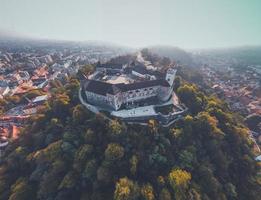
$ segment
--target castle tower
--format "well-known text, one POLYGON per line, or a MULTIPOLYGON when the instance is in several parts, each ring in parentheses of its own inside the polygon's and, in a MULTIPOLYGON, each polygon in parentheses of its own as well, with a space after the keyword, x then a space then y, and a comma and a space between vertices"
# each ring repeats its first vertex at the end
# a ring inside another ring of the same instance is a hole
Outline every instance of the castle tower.
POLYGON ((173 87, 175 77, 176 73, 177 70, 172 68, 170 68, 167 70, 166 77, 167 78, 165 78, 171 87, 173 87))

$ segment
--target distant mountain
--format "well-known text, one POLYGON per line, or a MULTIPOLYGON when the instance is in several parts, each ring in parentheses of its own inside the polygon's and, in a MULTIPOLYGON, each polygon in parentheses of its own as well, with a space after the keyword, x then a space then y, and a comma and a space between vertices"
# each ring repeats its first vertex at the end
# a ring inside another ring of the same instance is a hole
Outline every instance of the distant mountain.
POLYGON ((226 48, 216 49, 211 49, 201 50, 197 51, 197 54, 203 58, 218 58, 224 60, 228 60, 232 61, 235 65, 243 66, 254 65, 261 65, 261 46, 243 46, 241 47, 226 48))
POLYGON ((159 55, 160 56, 169 57, 171 59, 176 61, 177 62, 181 62, 179 63, 187 65, 191 65, 193 64, 193 60, 191 54, 182 49, 177 47, 167 46, 152 46, 147 48, 153 53, 155 53, 159 55))
POLYGON ((6 41, 21 40, 28 40, 29 38, 28 36, 21 34, 18 33, 13 31, 0 30, 0 41, 6 41))
POLYGON ((117 56, 118 55, 126 54, 135 52, 135 49, 128 47, 108 42, 100 41, 75 41, 63 40, 47 39, 33 38, 26 36, 21 35, 14 33, 0 30, 0 48, 11 50, 18 49, 24 50, 32 47, 36 49, 60 49, 58 50, 67 49, 92 49, 96 51, 111 52, 115 52, 117 56))

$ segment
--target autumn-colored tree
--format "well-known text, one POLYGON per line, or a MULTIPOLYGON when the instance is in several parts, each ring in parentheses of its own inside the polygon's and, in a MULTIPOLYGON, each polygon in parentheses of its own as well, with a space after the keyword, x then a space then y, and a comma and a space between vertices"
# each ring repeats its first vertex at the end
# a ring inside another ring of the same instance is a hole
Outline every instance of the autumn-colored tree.
POLYGON ((115 161, 121 159, 124 155, 124 148, 120 145, 116 143, 109 143, 105 151, 105 156, 106 160, 111 161, 115 161))
POLYGON ((114 135, 118 135, 122 133, 123 133, 124 129, 124 127, 120 124, 118 120, 113 120, 111 121, 110 121, 109 125, 109 129, 112 133, 114 135))
POLYGON ((169 173, 168 178, 170 184, 175 193, 175 197, 177 200, 182 199, 184 199, 186 192, 189 186, 189 184, 191 180, 191 174, 188 172, 184 170, 180 169, 174 169, 169 173))
POLYGON ((156 133, 158 132, 158 125, 156 120, 151 119, 148 121, 148 125, 149 127, 151 132, 155 134, 156 133))
POLYGON ((165 180, 163 176, 158 176, 157 181, 158 185, 160 186, 164 186, 165 184, 165 180))
POLYGON ((139 189, 138 185, 131 180, 130 180, 126 177, 120 179, 119 180, 116 184, 116 187, 114 193, 114 200, 134 200, 138 199, 139 195, 139 189))
POLYGON ((153 188, 151 184, 146 184, 142 186, 141 189, 141 194, 144 198, 146 200, 154 200, 155 198, 153 188))

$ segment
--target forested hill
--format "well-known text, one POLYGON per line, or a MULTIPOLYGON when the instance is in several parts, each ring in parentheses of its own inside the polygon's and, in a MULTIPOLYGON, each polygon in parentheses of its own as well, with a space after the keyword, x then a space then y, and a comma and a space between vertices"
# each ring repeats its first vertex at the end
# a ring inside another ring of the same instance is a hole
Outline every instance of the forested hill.
POLYGON ((258 167, 251 150, 252 144, 248 137, 247 129, 231 114, 224 103, 212 96, 207 97, 194 85, 187 83, 180 78, 176 79, 175 86, 180 99, 190 108, 190 114, 169 129, 159 127, 155 121, 149 120, 148 126, 128 125, 116 120, 108 121, 104 119, 102 115, 94 115, 87 110, 79 103, 78 96, 79 81, 73 77, 64 86, 58 82, 52 82, 52 97, 46 105, 45 111, 32 118, 18 140, 9 145, 5 153, 3 161, 0 166, 0 200, 32 200, 36 199, 45 200, 142 200, 169 200, 173 199, 180 200, 186 199, 193 200, 231 200, 235 199, 250 200, 260 199, 260 180, 257 176, 258 167))
POLYGON ((148 48, 151 53, 157 54, 162 57, 167 57, 174 61, 187 65, 192 66, 194 62, 191 54, 182 49, 177 47, 167 46, 152 46, 148 48))

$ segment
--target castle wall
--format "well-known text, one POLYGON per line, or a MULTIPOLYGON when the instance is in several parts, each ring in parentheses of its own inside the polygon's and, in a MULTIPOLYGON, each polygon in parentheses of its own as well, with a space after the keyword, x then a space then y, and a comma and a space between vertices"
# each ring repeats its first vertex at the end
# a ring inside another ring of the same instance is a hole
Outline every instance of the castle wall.
POLYGON ((95 105, 101 105, 115 109, 114 99, 113 97, 100 95, 92 92, 85 91, 86 96, 88 101, 89 102, 95 105))
POLYGON ((159 90, 158 91, 158 98, 159 100, 165 102, 163 101, 167 101, 170 97, 172 93, 172 89, 173 88, 169 87, 160 86, 159 90))
POLYGON ((108 94, 105 96, 97 94, 92 92, 86 91, 86 96, 89 102, 95 105, 95 104, 104 106, 109 107, 115 110, 117 110, 122 106, 120 105, 132 102, 137 102, 149 98, 157 96, 157 98, 161 101, 167 101, 169 98, 171 94, 171 88, 167 87, 159 86, 155 86, 153 87, 143 88, 135 90, 131 90, 126 92, 119 93, 115 95, 112 95, 108 94))
POLYGON ((171 68, 169 70, 168 68, 166 75, 166 79, 171 87, 173 87, 174 81, 176 74, 176 70, 171 68))
POLYGON ((154 86, 154 87, 143 88, 135 90, 131 90, 126 92, 123 92, 122 96, 123 96, 124 103, 126 103, 138 101, 155 96, 157 96, 158 88, 159 88, 158 86, 154 86))

